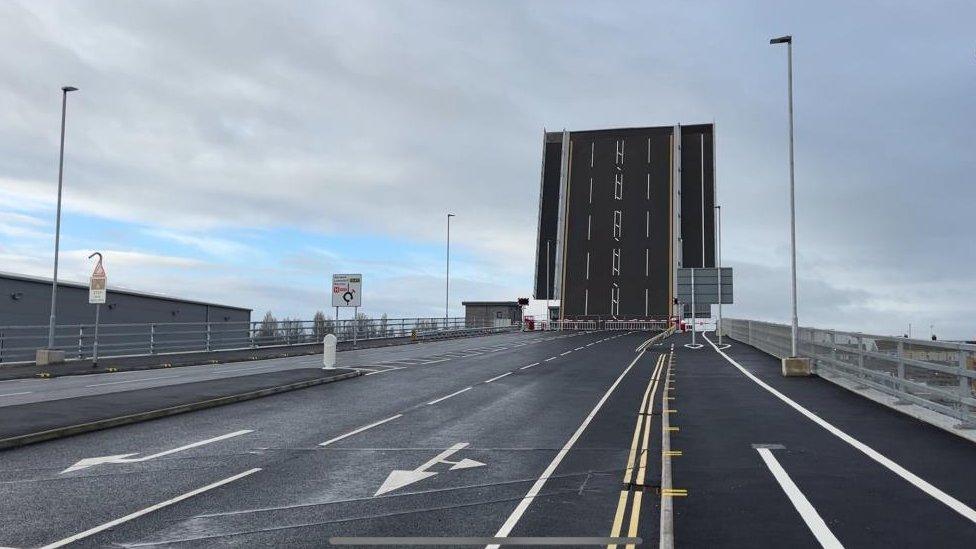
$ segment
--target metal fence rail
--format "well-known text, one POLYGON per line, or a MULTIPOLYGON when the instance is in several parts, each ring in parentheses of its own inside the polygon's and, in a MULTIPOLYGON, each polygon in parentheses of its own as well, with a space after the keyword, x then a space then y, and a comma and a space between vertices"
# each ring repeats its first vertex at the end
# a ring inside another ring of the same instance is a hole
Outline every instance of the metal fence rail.
MULTIPOLYGON (((896 404, 915 404, 961 420, 961 427, 976 428, 976 346, 962 343, 922 340, 801 327, 798 331, 798 355, 811 359, 814 370, 847 378, 866 388, 872 388, 896 397, 896 404)), ((780 358, 790 355, 790 325, 739 319, 723 319, 723 334, 780 358)))
MULTIPOLYGON (((335 320, 326 319, 317 321, 281 320, 270 322, 218 322, 127 324, 103 324, 98 327, 98 353, 100 357, 111 357, 182 352, 228 350, 273 346, 318 343, 328 333, 334 333, 340 341, 367 340, 385 338, 412 337, 432 338, 433 334, 487 329, 493 327, 467 321, 463 318, 414 318, 382 319, 335 320)), ((33 361, 36 350, 47 347, 47 326, 0 326, 0 363, 33 361)), ((68 359, 87 359, 92 357, 95 341, 94 324, 57 325, 55 332, 55 348, 65 351, 68 359)))

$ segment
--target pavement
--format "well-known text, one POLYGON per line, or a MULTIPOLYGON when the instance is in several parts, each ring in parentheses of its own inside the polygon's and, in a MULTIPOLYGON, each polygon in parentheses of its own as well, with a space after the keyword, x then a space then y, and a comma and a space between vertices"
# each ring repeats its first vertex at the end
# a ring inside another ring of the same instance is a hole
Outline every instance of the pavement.
POLYGON ((678 547, 809 546, 976 546, 976 448, 970 442, 871 402, 819 378, 781 378, 777 360, 738 343, 720 353, 712 345, 690 350, 688 335, 675 336, 636 352, 649 334, 620 332, 510 334, 397 348, 365 350, 342 366, 360 368, 366 375, 336 383, 0 452, 0 546, 242 547, 247 546, 324 547, 332 536, 597 537, 636 535, 649 547, 671 532, 678 547))

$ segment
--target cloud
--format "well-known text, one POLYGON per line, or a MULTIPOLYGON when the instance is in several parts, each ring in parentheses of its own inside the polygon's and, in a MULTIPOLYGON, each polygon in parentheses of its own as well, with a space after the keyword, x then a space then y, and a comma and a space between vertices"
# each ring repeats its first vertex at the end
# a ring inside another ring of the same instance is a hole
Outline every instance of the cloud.
MULTIPOLYGON (((740 287, 753 287, 754 314, 772 314, 788 306, 788 294, 763 290, 757 279, 781 285, 788 244, 785 82, 785 52, 766 43, 785 28, 795 36, 797 211, 801 295, 822 297, 824 319, 886 327, 896 318, 960 315, 951 321, 957 335, 971 337, 976 326, 959 304, 976 302, 971 280, 976 264, 971 242, 976 160, 970 150, 973 68, 968 22, 976 18, 976 7, 960 2, 938 10, 920 6, 865 6, 836 2, 792 5, 758 1, 742 5, 624 2, 597 11, 587 2, 274 3, 209 1, 189 4, 31 1, 0 4, 0 46, 12 54, 0 58, 0 211, 29 215, 50 211, 55 193, 61 84, 81 88, 69 97, 64 189, 66 214, 126 224, 155 241, 133 242, 129 231, 103 237, 107 248, 195 258, 198 277, 236 302, 291 303, 289 314, 311 314, 285 287, 308 293, 313 268, 371 271, 387 285, 377 307, 437 311, 440 262, 430 253, 400 254, 400 248, 442 246, 445 212, 453 211, 452 233, 460 295, 474 299, 514 298, 531 289, 542 127, 575 129, 717 121, 719 195, 726 225, 723 241, 728 262, 755 266, 740 287), (281 240, 294 231, 306 232, 339 257, 294 253, 281 240), (338 245, 351 236, 385 242, 391 259, 358 256, 338 245), (234 259, 243 254, 265 255, 255 274, 240 272, 234 259), (280 286, 261 286, 268 273, 279 275, 280 286)), ((0 229, 0 250, 11 250, 18 235, 39 238, 51 225, 32 227, 20 221, 0 229)))

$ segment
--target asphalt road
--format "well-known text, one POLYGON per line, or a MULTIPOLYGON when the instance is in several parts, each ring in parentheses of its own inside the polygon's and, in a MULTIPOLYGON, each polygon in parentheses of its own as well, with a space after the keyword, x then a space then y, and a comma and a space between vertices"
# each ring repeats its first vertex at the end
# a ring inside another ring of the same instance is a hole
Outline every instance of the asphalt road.
MULTIPOLYGON (((412 535, 493 536, 622 373, 645 380, 637 386, 621 382, 603 410, 633 420, 654 361, 646 354, 636 363, 634 349, 647 335, 611 333, 518 336, 469 341, 467 356, 433 359, 440 351, 423 355, 429 359, 410 366, 407 360, 368 364, 376 373, 351 380, 204 411, 49 442, 4 452, 0 473, 5 498, 0 499, 0 545, 22 547, 76 540, 79 546, 127 545, 230 546, 265 545, 320 547, 333 535, 412 535), (430 473, 413 482, 381 491, 392 471, 418 471, 430 473), (194 495, 118 523, 112 522, 188 495, 194 495), (111 527, 77 539, 71 537, 102 525, 111 527), (103 460, 78 461, 103 456, 125 456, 103 460), (220 482, 227 483, 199 493, 193 492, 220 482), (177 451, 173 450, 214 439, 218 440, 177 451)), ((595 440, 585 456, 563 461, 552 496, 546 491, 535 501, 541 505, 570 493, 588 500, 593 513, 585 518, 563 516, 565 531, 607 536, 615 510, 619 481, 609 481, 612 492, 605 492, 596 475, 622 475, 630 442, 627 434, 612 441, 595 440)))
POLYGON ((663 507, 673 506, 676 547, 833 547, 976 547, 976 448, 971 443, 883 407, 818 378, 781 378, 776 360, 738 343, 721 353, 711 346, 687 349, 688 336, 677 336, 635 353, 647 334, 605 333, 524 334, 442 343, 451 349, 418 346, 390 350, 380 361, 362 352, 367 376, 271 397, 0 452, 0 546, 83 546, 168 547, 259 546, 324 547, 331 536, 640 536, 645 547, 658 545, 663 507), (674 484, 662 486, 662 471, 669 462, 674 484))

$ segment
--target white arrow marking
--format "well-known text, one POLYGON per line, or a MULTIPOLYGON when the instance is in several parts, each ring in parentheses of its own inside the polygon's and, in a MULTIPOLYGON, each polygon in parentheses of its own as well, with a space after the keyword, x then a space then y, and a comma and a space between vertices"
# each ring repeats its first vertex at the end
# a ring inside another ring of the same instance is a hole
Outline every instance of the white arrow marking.
POLYGON ((439 473, 426 470, 438 463, 452 464, 451 470, 463 469, 482 466, 486 464, 474 460, 465 458, 457 462, 448 461, 447 458, 469 445, 469 443, 458 443, 434 457, 414 470, 393 470, 374 495, 375 497, 436 475, 439 473))
POLYGON ((213 438, 193 443, 169 450, 137 458, 129 458, 138 454, 137 453, 123 454, 82 459, 60 473, 65 473, 79 470, 105 463, 130 463, 146 461, 172 454, 197 447, 253 432, 252 430, 240 430, 213 438))
POLYGON ((484 466, 485 464, 481 462, 471 459, 465 458, 460 461, 455 463, 449 470, 454 470, 470 468, 475 467, 484 466))
POLYGON ((426 478, 437 475, 433 472, 410 470, 393 470, 374 495, 374 497, 403 487, 426 478))

